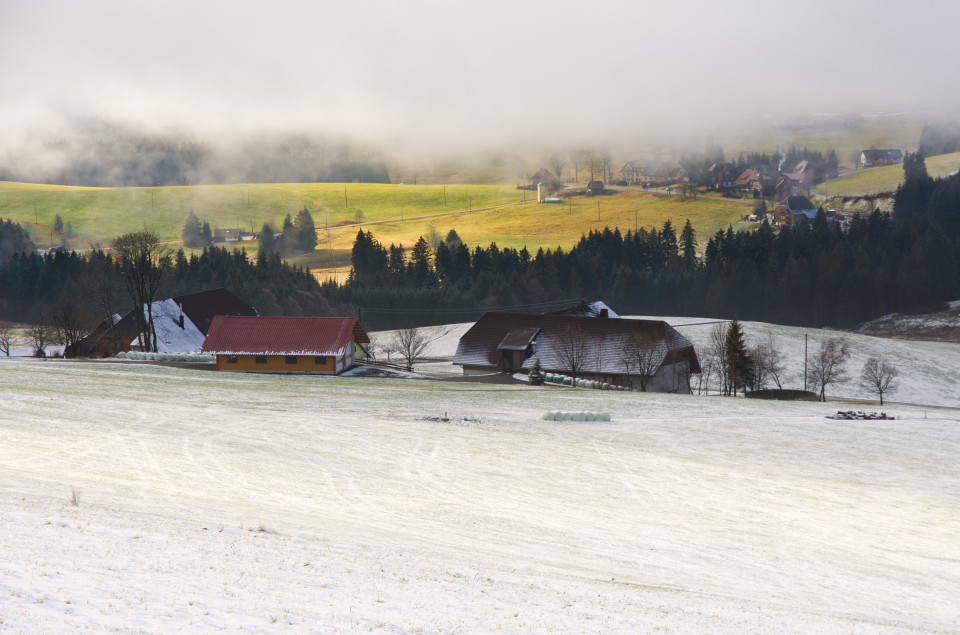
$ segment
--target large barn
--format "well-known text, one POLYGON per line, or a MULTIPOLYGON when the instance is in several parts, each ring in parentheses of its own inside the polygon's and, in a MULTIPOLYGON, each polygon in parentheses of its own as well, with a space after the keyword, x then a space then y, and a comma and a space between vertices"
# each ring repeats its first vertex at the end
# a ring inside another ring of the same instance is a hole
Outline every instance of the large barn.
MULTIPOLYGON (((257 310, 226 289, 218 288, 155 301, 150 308, 157 337, 157 351, 168 353, 194 352, 199 351, 215 315, 258 316, 257 310)), ((143 350, 133 310, 122 316, 114 316, 112 327, 105 319, 90 334, 67 351, 67 356, 94 357, 111 357, 122 351, 143 350)), ((146 304, 143 315, 147 315, 146 304)))
POLYGON ((275 373, 338 374, 354 366, 356 362, 369 357, 365 346, 371 340, 356 318, 340 317, 254 317, 218 316, 214 318, 201 350, 216 356, 217 370, 275 373))
POLYGON ((460 338, 453 364, 462 366, 464 374, 512 373, 529 372, 538 360, 544 372, 572 374, 572 363, 578 363, 577 376, 648 391, 690 393, 689 375, 700 373, 700 366, 693 345, 666 322, 654 320, 621 319, 550 314, 521 314, 488 312, 460 338))

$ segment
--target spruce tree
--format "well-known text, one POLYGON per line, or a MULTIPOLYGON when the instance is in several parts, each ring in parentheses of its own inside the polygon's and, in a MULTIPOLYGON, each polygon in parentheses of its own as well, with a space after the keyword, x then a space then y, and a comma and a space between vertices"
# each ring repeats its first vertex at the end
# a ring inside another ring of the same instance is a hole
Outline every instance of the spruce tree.
POLYGON ((206 246, 203 241, 203 235, 201 226, 199 220, 192 209, 191 209, 184 223, 181 235, 184 246, 193 248, 206 246))
POLYGON ((728 391, 736 397, 738 388, 746 386, 752 372, 752 361, 748 353, 743 332, 738 320, 735 318, 730 324, 727 331, 725 340, 726 362, 726 375, 728 379, 728 391))
POLYGON ((685 270, 691 271, 697 268, 698 262, 696 252, 697 241, 695 232, 688 218, 680 235, 681 264, 685 270))
POLYGON ((304 206, 299 212, 294 223, 296 232, 296 242, 298 250, 304 252, 312 252, 315 248, 318 242, 314 220, 308 209, 304 206))

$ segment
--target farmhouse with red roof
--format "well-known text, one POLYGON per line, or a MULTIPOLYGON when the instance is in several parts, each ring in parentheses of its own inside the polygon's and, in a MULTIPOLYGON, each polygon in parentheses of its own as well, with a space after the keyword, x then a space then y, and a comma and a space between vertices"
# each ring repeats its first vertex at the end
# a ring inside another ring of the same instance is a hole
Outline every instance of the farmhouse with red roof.
POLYGON ((352 367, 356 362, 370 357, 364 345, 370 342, 368 335, 356 319, 347 317, 259 317, 215 316, 201 351, 216 355, 217 370, 276 373, 338 374, 352 367))

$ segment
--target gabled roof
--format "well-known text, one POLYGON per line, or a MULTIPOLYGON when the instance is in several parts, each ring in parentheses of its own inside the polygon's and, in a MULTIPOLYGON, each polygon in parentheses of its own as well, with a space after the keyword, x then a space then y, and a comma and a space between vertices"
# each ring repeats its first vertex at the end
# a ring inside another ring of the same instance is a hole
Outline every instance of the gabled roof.
POLYGON ((459 365, 498 368, 501 358, 500 343, 511 333, 518 333, 520 329, 538 329, 536 352, 526 359, 521 368, 529 371, 538 359, 543 370, 561 372, 568 371, 559 351, 565 334, 572 329, 583 334, 588 352, 581 373, 630 374, 623 357, 632 339, 652 348, 658 359, 657 367, 687 359, 692 373, 700 373, 700 366, 692 344, 665 322, 657 320, 611 319, 545 314, 520 314, 488 312, 461 337, 453 363, 459 365))
POLYGON ((816 211, 816 207, 804 196, 789 196, 781 201, 780 205, 784 205, 787 207, 793 212, 812 210, 816 211))
POLYGON ((258 316, 257 310, 229 291, 223 288, 218 288, 174 297, 172 300, 183 307, 183 311, 204 335, 207 334, 214 316, 219 315, 258 316))
POLYGON ((541 182, 554 181, 554 182, 558 180, 556 176, 551 172, 545 168, 541 168, 531 177, 531 181, 535 183, 541 182))
POLYGON ((740 186, 746 186, 755 179, 759 178, 759 173, 754 169, 746 169, 738 176, 734 182, 735 185, 740 186))
MULTIPOLYGON (((180 307, 174 299, 169 298, 161 301, 154 302, 151 307, 154 327, 157 337, 157 347, 159 351, 169 353, 198 352, 204 341, 204 335, 184 311, 183 316, 183 326, 180 322, 181 311, 180 307)), ((133 346, 142 346, 139 336, 133 341, 133 346)))
POLYGON ((271 317, 215 316, 201 352, 220 354, 266 355, 322 355, 339 356, 345 354, 351 335, 356 343, 369 343, 369 338, 364 329, 355 318, 345 317, 271 317))

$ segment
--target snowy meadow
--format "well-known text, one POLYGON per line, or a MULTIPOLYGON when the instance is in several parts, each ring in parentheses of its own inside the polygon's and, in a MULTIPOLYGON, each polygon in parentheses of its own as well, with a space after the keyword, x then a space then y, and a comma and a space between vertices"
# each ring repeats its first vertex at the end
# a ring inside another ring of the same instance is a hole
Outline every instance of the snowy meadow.
POLYGON ((960 464, 960 410, 943 407, 896 406, 897 421, 834 421, 823 418, 845 404, 789 403, 435 381, 226 374, 128 363, 6 359, 0 370, 0 628, 52 630, 104 626, 129 630, 302 628, 332 631, 441 632, 616 632, 658 629, 709 632, 844 630, 854 632, 947 631, 960 628, 960 464), (544 410, 608 410, 614 421, 586 423, 541 421, 544 410), (424 421, 444 414, 469 420, 424 421))

